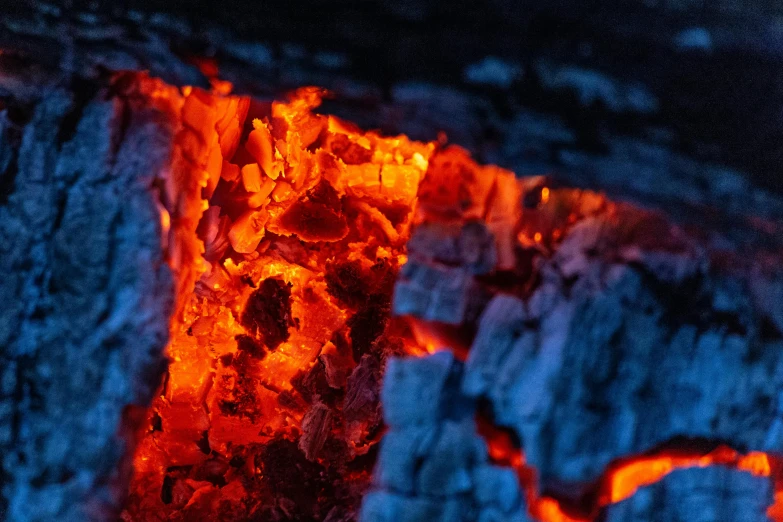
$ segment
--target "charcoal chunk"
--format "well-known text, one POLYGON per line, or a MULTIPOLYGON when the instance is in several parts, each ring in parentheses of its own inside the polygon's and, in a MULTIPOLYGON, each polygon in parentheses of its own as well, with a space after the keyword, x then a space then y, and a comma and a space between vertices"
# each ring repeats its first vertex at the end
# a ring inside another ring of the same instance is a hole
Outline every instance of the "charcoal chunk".
POLYGON ((342 212, 342 204, 336 190, 325 180, 321 180, 318 184, 293 204, 289 208, 280 218, 280 225, 288 231, 295 234, 304 241, 337 241, 344 238, 348 233, 349 229, 346 218, 342 212))
POLYGON ((333 421, 333 415, 327 406, 322 403, 318 402, 311 407, 305 415, 302 421, 302 434, 299 441, 299 447, 305 455, 308 460, 314 461, 321 451, 329 436, 333 421))
POLYGON ((252 357, 261 360, 266 356, 266 350, 263 344, 248 335, 239 335, 235 338, 239 350, 246 353, 252 357))
POLYGON ((299 448, 296 442, 280 438, 272 440, 263 447, 255 459, 256 466, 262 469, 264 483, 277 498, 279 502, 283 501, 290 505, 290 516, 295 520, 312 519, 319 496, 331 495, 333 488, 331 478, 322 465, 308 460, 299 448))
POLYGON ((348 379, 346 394, 343 406, 343 411, 347 421, 356 421, 373 417, 379 406, 380 366, 376 358, 369 354, 363 356, 359 364, 353 371, 348 379))
POLYGON ((382 335, 388 323, 390 311, 390 304, 388 296, 383 294, 376 294, 369 297, 367 301, 347 322, 350 329, 350 335, 354 357, 354 360, 359 361, 364 354, 370 352, 372 343, 382 335))
POLYGON ((291 285, 276 278, 268 278, 261 282, 259 288, 252 293, 240 318, 240 323, 251 332, 259 337, 264 344, 272 351, 282 343, 288 340, 289 336, 288 328, 295 325, 291 309, 291 285))

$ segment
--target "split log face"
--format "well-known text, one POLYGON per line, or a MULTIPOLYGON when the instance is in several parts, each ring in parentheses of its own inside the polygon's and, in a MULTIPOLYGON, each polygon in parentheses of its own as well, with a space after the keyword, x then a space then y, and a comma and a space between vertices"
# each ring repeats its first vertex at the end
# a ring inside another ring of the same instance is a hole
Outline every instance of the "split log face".
POLYGON ((362 505, 361 519, 377 521, 412 520, 456 521, 468 520, 524 522, 528 520, 524 500, 513 469, 492 465, 484 439, 477 433, 473 417, 475 403, 460 391, 463 366, 448 352, 441 352, 426 358, 406 360, 391 360, 385 376, 382 398, 385 419, 390 428, 381 446, 374 482, 381 490, 367 494, 362 505))
POLYGON ((736 448, 780 451, 780 442, 771 431, 776 424, 782 358, 779 340, 763 338, 761 327, 778 303, 755 302, 747 274, 720 274, 708 268, 710 259, 681 237, 679 247, 664 236, 657 238, 670 244, 655 248, 623 247, 617 234, 622 226, 635 218, 635 211, 618 209, 616 216, 599 215, 574 224, 550 259, 541 266, 539 287, 526 299, 497 296, 485 310, 466 367, 466 393, 490 397, 498 423, 513 427, 525 443, 526 455, 545 481, 586 482, 596 480, 613 459, 644 452, 678 436, 726 441, 736 448))
MULTIPOLYGON (((511 467, 492 464, 499 454, 494 441, 478 434, 473 416, 477 404, 463 392, 467 378, 463 365, 449 354, 442 352, 424 359, 391 361, 385 377, 383 393, 385 417, 390 429, 383 441, 374 480, 378 489, 365 496, 360 519, 378 521, 406 520, 483 521, 517 521, 548 520, 564 522, 587 520, 562 513, 551 501, 538 500, 532 517, 527 511, 524 496, 520 495, 520 479, 511 467)), ((641 488, 628 498, 608 505, 595 515, 595 519, 610 521, 766 521, 768 507, 772 501, 772 483, 768 477, 737 469, 717 466, 678 468, 656 482, 641 488)))
POLYGON ((118 465, 128 449, 127 433, 121 433, 126 405, 149 403, 165 363, 160 348, 166 342, 173 301, 173 281, 162 250, 159 205, 152 188, 157 176, 168 165, 172 131, 166 119, 153 108, 135 106, 105 90, 79 106, 66 91, 52 87, 23 108, 8 107, 1 112, 3 180, 11 189, 0 207, 0 241, 2 245, 0 291, 4 304, 0 311, 2 391, 0 397, 0 453, 2 457, 4 512, 9 520, 101 520, 117 511, 129 467, 118 465), (23 109, 30 121, 15 121, 11 115, 23 109))

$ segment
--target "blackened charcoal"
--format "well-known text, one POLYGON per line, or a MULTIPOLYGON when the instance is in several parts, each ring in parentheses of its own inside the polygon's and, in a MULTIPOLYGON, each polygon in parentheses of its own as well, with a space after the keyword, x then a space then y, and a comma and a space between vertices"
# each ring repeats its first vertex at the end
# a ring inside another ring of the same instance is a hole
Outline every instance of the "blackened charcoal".
POLYGON ((337 241, 344 238, 348 233, 349 229, 346 217, 342 214, 342 204, 336 191, 327 181, 321 180, 318 185, 309 191, 287 209, 280 219, 280 225, 285 229, 295 234, 304 241, 337 241))
POLYGON ((300 371, 291 379, 291 383, 294 388, 308 404, 313 404, 319 397, 328 403, 336 400, 339 394, 330 387, 326 375, 325 369, 322 364, 318 363, 312 366, 309 370, 304 371, 300 371))
POLYGON ((348 378, 346 394, 343 406, 343 411, 347 421, 357 421, 372 418, 377 411, 379 406, 380 385, 381 375, 379 362, 374 356, 369 354, 363 356, 358 365, 348 378))
POLYGON ((162 423, 162 419, 159 413, 155 412, 152 418, 151 423, 151 431, 159 431, 157 432, 163 431, 162 423))
POLYGON ((174 484, 175 480, 173 477, 166 475, 164 478, 161 490, 161 501, 165 504, 170 504, 173 498, 172 491, 174 484))
POLYGON ((305 197, 314 203, 324 205, 337 212, 341 212, 341 203, 340 198, 337 192, 327 180, 321 179, 317 185, 307 192, 305 197))
POLYGON ((207 481, 218 487, 226 485, 225 475, 229 470, 229 462, 224 458, 220 456, 215 456, 205 461, 198 466, 194 468, 191 475, 194 480, 200 480, 207 481))
POLYGON ((235 401, 221 400, 219 403, 219 407, 222 413, 229 416, 236 415, 238 412, 238 406, 235 401))
POLYGON ((254 358, 261 360, 266 356, 266 350, 263 344, 248 335, 238 335, 235 339, 237 342, 237 346, 240 351, 245 353, 254 358))
POLYGON ((298 412, 304 411, 307 404, 300 395, 288 390, 284 390, 278 394, 277 401, 280 406, 287 409, 298 412))
POLYGON ((376 294, 369 297, 364 305, 347 321, 350 331, 354 360, 358 362, 364 354, 370 352, 373 342, 383 334, 389 319, 390 309, 390 305, 388 296, 383 294, 376 294))
POLYGON ((264 344, 272 351, 282 343, 288 340, 289 336, 288 328, 294 326, 295 322, 292 316, 291 305, 291 285, 276 278, 268 278, 261 282, 259 288, 252 293, 240 318, 240 323, 251 332, 259 337, 264 344))
POLYGON ((252 288, 256 288, 257 286, 253 280, 249 275, 245 274, 243 274, 240 278, 241 282, 248 286, 252 288))
POLYGON ((299 447, 302 451, 308 460, 314 461, 319 455, 330 434, 334 421, 333 414, 327 406, 319 402, 312 405, 302 420, 302 434, 299 440, 299 447))
POLYGON ((340 263, 333 263, 327 266, 325 277, 328 293, 352 307, 357 307, 364 302, 367 296, 368 288, 367 282, 363 277, 361 269, 361 263, 357 260, 340 263))
POLYGON ((197 442, 197 444, 202 453, 209 455, 211 452, 208 435, 208 431, 206 430, 202 433, 202 437, 197 442))
POLYGON ((264 446, 256 457, 256 466, 261 468, 264 483, 279 500, 289 501, 294 520, 306 520, 316 518, 317 503, 319 496, 328 496, 332 494, 333 485, 332 478, 320 464, 308 460, 299 448, 296 442, 283 439, 274 439, 264 446))
POLYGON ((391 294, 396 276, 396 267, 385 259, 381 259, 366 271, 363 272, 360 261, 334 262, 327 266, 325 278, 327 283, 327 291, 332 295, 351 307, 356 308, 360 307, 371 297, 377 294, 391 294))

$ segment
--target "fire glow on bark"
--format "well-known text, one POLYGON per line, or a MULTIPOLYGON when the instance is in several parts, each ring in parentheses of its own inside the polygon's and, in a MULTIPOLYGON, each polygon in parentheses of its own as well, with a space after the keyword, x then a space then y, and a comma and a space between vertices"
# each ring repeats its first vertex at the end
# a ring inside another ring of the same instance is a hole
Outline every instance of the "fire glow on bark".
MULTIPOLYGON (((390 315, 390 302, 398 271, 406 262, 410 230, 429 212, 448 220, 456 208, 461 216, 491 224, 497 216, 470 213, 470 201, 462 190, 466 184, 485 199, 515 184, 514 174, 496 167, 480 167, 461 149, 362 131, 337 118, 313 113, 324 93, 316 88, 300 89, 285 103, 263 104, 229 94, 230 86, 218 81, 213 92, 169 86, 147 78, 137 94, 169 116, 176 129, 171 171, 162 190, 161 226, 170 265, 177 281, 176 311, 171 320, 167 374, 137 436, 133 478, 123 520, 164 520, 175 514, 186 520, 235 519, 323 519, 356 512, 371 479, 374 448, 383 433, 377 389, 387 356, 419 356, 445 343, 433 330, 390 315)), ((774 471, 765 453, 740 454, 725 447, 704 455, 667 453, 630 459, 606 471, 595 508, 622 500, 677 468, 719 464, 770 477, 774 471)), ((507 440, 487 436, 490 458, 516 468, 532 515, 546 522, 586 521, 595 514, 572 518, 554 499, 536 494, 535 473, 525 466, 523 453, 507 440)), ((547 249, 559 239, 562 228, 551 223, 529 222, 508 234, 524 247, 547 249)), ((568 223, 568 192, 542 187, 537 205, 551 205, 568 223)), ((505 194, 513 205, 519 205, 512 191, 505 194)))
MULTIPOLYGON (((477 422, 481 434, 488 443, 489 457, 494 462, 514 469, 524 490, 530 513, 533 517, 544 522, 585 522, 595 519, 599 509, 631 497, 639 488, 653 484, 677 469, 718 465, 731 467, 762 477, 780 476, 780 461, 760 452, 750 452, 744 455, 722 444, 710 452, 679 451, 675 449, 662 450, 646 455, 627 458, 610 466, 598 484, 598 494, 593 506, 580 510, 564 510, 555 498, 538 495, 535 470, 526 465, 524 454, 511 440, 507 433, 488 424, 486 420, 479 418, 477 422)), ((771 520, 781 520, 781 496, 779 492, 775 494, 775 501, 767 513, 771 520)))

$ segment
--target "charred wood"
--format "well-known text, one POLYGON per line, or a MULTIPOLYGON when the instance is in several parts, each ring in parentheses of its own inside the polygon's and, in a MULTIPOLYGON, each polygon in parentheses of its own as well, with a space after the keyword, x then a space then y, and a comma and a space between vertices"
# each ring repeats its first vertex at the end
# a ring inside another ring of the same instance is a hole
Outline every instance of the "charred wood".
POLYGON ((164 259, 155 179, 170 155, 171 129, 156 110, 134 108, 128 100, 111 94, 106 84, 94 96, 78 105, 75 94, 66 88, 34 86, 42 90, 35 99, 17 99, 29 113, 29 122, 12 123, 9 108, 3 110, 3 161, 15 164, 15 175, 0 210, 1 278, 0 341, 3 386, 0 392, 0 449, 3 477, 1 513, 9 520, 104 520, 119 508, 129 470, 125 456, 134 421, 132 405, 147 405, 164 369, 161 349, 168 337, 168 318, 172 311, 173 281, 164 259))

